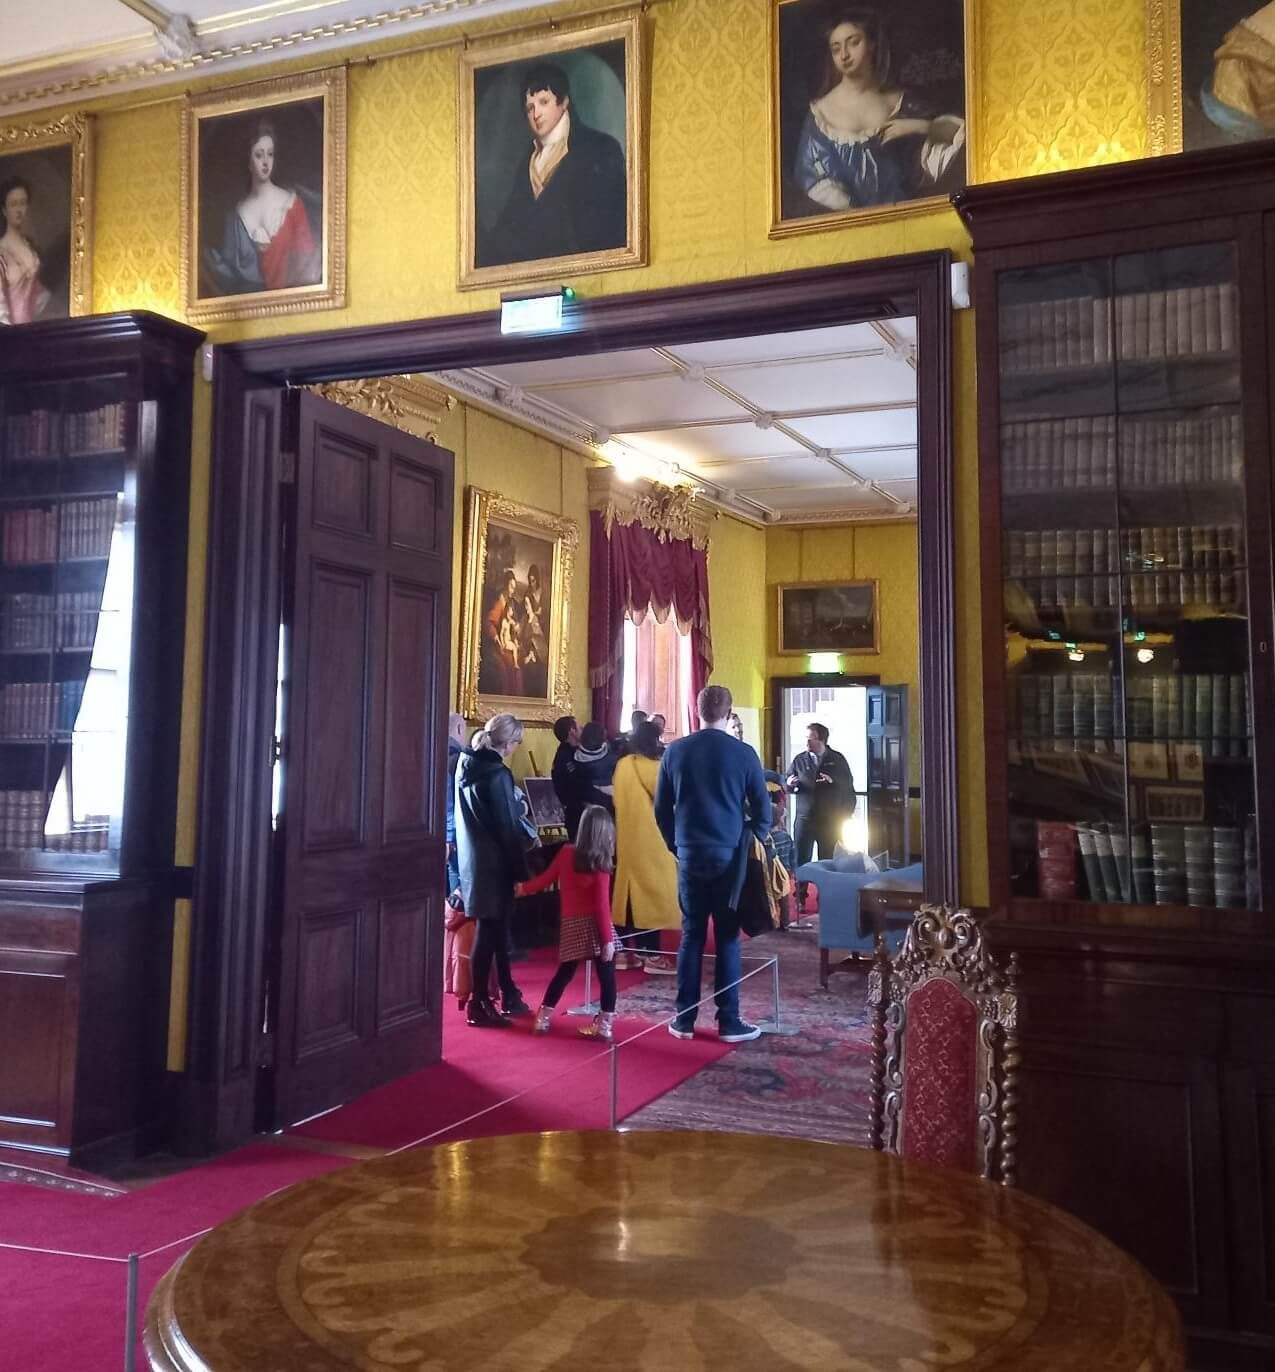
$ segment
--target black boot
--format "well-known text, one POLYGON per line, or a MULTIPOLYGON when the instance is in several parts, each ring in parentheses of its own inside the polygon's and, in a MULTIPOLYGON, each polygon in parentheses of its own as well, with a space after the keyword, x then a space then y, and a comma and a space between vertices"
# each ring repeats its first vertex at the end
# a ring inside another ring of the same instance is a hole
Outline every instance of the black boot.
POLYGON ((533 1013, 530 1006, 526 1002, 519 991, 515 988, 512 995, 502 995, 501 1011, 504 1016, 513 1017, 520 1017, 529 1016, 533 1013))
POLYGON ((507 1027, 508 1023, 495 1009, 489 999, 474 994, 470 998, 467 1011, 467 1024, 474 1027, 507 1027))

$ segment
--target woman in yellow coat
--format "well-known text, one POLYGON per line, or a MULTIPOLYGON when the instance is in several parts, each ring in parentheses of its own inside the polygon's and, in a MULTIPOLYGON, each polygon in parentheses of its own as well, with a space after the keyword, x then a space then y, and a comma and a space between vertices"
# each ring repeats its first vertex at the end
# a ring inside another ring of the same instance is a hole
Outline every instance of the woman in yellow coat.
MULTIPOLYGON (((617 763, 613 778, 613 798, 617 831, 617 862, 613 894, 612 920, 620 928, 643 930, 680 929, 681 917, 678 896, 676 860, 667 848, 655 822, 654 800, 661 748, 659 726, 649 721, 640 724, 631 734, 631 751, 617 763)), ((644 970, 654 974, 675 975, 675 959, 658 954, 658 932, 653 932, 644 970)), ((637 960, 618 963, 632 967, 642 965, 637 960)))

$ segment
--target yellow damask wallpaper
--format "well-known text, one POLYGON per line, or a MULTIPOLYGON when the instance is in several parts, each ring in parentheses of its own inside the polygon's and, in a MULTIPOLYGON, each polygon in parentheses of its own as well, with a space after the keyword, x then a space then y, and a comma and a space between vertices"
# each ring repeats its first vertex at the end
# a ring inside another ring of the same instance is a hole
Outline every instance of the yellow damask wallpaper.
POLYGON ((771 529, 766 533, 767 676, 795 675, 807 670, 804 658, 777 656, 777 586, 790 582, 878 579, 880 653, 842 655, 842 670, 848 674, 865 673, 879 676, 883 684, 906 684, 909 688, 909 751, 913 785, 920 785, 920 721, 917 527, 915 522, 791 530, 771 529))
MULTIPOLYGON (((955 215, 945 212, 772 242, 767 239, 767 0, 667 0, 650 8, 650 266, 575 281, 583 296, 665 287, 938 248, 967 254, 967 241, 955 215)), ((349 326, 492 307, 494 292, 457 292, 456 48, 394 54, 403 42, 388 41, 349 51, 348 308, 338 311, 218 326, 214 339, 349 326)), ((1143 0, 1057 0, 1047 7, 1014 0, 969 0, 979 5, 980 49, 970 60, 983 175, 1000 178, 1135 156, 1144 148, 1143 0)), ((145 308, 178 316, 180 89, 170 99, 115 97, 97 104, 94 307, 98 311, 145 308)), ((958 673, 961 699, 972 703, 960 736, 963 896, 977 902, 985 897, 980 679, 972 318, 958 319, 955 386, 958 445, 958 673)), ((207 388, 197 387, 182 798, 178 840, 185 860, 192 856, 202 629, 208 447, 207 388)), ((715 597, 719 666, 746 703, 762 703, 763 630, 715 597)), ((753 581, 762 577, 761 535, 732 524, 714 560, 714 587, 722 582, 736 546, 753 581)), ((529 27, 551 15, 560 21, 597 7, 566 3, 519 15, 529 27)), ((475 470, 489 461, 487 430, 478 423, 475 470)), ((538 452, 520 467, 526 477, 558 459, 538 452)), ((252 73, 252 79, 306 68, 302 59, 252 73)), ((573 478, 557 488, 573 510, 580 495, 573 478)), ((224 79, 191 84, 192 91, 234 83, 224 79)), ((573 674, 584 656, 576 646, 573 674)))

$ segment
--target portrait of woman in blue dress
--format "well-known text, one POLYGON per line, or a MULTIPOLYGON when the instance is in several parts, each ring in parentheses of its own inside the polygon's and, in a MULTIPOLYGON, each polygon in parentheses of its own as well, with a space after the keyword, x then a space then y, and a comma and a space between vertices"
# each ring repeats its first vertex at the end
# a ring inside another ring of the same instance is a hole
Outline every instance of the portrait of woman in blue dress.
MULTIPOLYGON (((898 79, 890 29, 882 12, 870 4, 792 5, 792 19, 805 18, 805 35, 781 21, 780 81, 787 86, 799 48, 813 69, 805 75, 807 101, 794 146, 789 138, 783 218, 794 218, 875 208, 946 193, 965 184, 966 125, 963 99, 951 99, 963 65, 961 6, 944 3, 928 7, 947 12, 948 44, 912 57, 902 68, 906 76, 934 77, 933 83, 898 79), (785 35, 792 40, 785 53, 785 35)), ((790 130, 794 123, 792 90, 780 91, 790 130)), ((931 41, 942 43, 941 21, 931 41)))

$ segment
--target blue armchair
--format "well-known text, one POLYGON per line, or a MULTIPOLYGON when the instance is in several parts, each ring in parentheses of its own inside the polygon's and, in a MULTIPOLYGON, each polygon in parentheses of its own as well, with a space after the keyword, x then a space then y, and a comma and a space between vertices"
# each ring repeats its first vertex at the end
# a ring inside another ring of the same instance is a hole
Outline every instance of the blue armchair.
MULTIPOLYGON (((842 950, 851 954, 847 962, 857 962, 862 954, 866 962, 872 958, 874 940, 871 932, 860 933, 859 898, 861 888, 886 874, 880 871, 846 870, 853 867, 856 854, 843 858, 810 862, 799 867, 795 874, 796 880, 816 885, 819 894, 818 941, 820 952, 820 985, 826 988, 832 967, 829 954, 832 949, 842 950)), ((900 928, 886 933, 887 945, 892 953, 897 951, 906 931, 900 928)), ((911 868, 891 870, 891 875, 920 875, 920 863, 911 868)))

